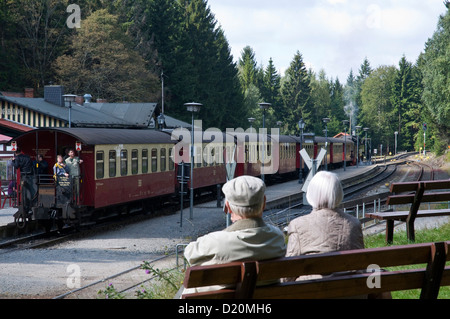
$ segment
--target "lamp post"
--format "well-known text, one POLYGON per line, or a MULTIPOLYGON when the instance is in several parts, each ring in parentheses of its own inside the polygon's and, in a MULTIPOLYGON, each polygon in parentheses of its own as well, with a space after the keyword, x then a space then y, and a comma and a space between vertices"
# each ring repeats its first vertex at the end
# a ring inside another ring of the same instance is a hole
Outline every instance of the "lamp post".
POLYGON ((266 110, 272 105, 269 103, 263 102, 258 104, 260 108, 263 112, 263 132, 264 134, 262 144, 262 151, 261 170, 261 178, 264 182, 265 181, 264 170, 264 163, 265 157, 264 159, 265 151, 265 145, 264 141, 266 137, 265 130, 265 116, 266 110))
POLYGON ((190 219, 193 219, 193 209, 194 187, 193 183, 194 155, 194 134, 195 130, 194 125, 194 113, 199 112, 202 106, 202 104, 193 102, 189 103, 185 103, 184 106, 186 106, 187 110, 188 111, 192 113, 191 139, 190 156, 191 157, 190 164, 190 219))
POLYGON ((346 140, 347 132, 346 134, 347 128, 348 123, 349 125, 349 121, 347 120, 343 120, 342 122, 344 126, 344 171, 346 171, 346 148, 347 150, 346 140))
POLYGON ((370 129, 366 127, 363 129, 365 132, 365 161, 367 165, 368 160, 367 145, 367 131, 370 129))
POLYGON ((65 102, 69 102, 69 128, 71 128, 71 107, 72 109, 71 103, 74 102, 75 102, 76 96, 77 95, 71 94, 65 94, 67 95, 63 95, 64 99, 65 102))
POLYGON ((397 153, 397 141, 398 131, 396 131, 394 132, 395 138, 395 151, 394 155, 398 154, 397 153))
POLYGON ((162 131, 164 128, 165 118, 164 114, 161 113, 157 118, 158 126, 158 128, 162 131))
MULTIPOLYGON (((302 117, 298 123, 301 133, 300 138, 300 150, 304 149, 303 148, 302 146, 303 140, 303 135, 304 131, 305 123, 303 120, 303 118, 302 117)), ((303 182, 302 177, 303 177, 302 158, 303 157, 299 156, 299 162, 300 160, 299 167, 299 184, 303 182)))
POLYGON ((359 131, 361 128, 361 126, 357 125, 359 126, 355 126, 356 133, 357 137, 357 151, 356 158, 357 168, 359 165, 359 131))
POLYGON ((330 118, 323 118, 322 120, 325 124, 325 148, 327 152, 325 158, 325 170, 328 170, 327 165, 328 150, 327 135, 328 130, 327 129, 327 123, 331 122, 330 121, 330 118))
POLYGON ((250 117, 249 119, 248 117, 248 121, 250 124, 250 132, 251 134, 253 127, 252 129, 252 125, 256 119, 252 117, 250 117))

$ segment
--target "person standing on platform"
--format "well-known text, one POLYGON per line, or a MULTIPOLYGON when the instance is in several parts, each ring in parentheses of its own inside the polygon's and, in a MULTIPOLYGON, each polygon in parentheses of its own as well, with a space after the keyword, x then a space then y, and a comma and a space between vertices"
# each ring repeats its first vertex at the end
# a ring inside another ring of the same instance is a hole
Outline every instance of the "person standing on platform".
POLYGON ((65 163, 68 169, 70 177, 72 181, 73 188, 72 188, 75 192, 77 201, 79 197, 80 183, 81 170, 80 165, 84 162, 79 157, 75 156, 75 153, 73 149, 70 149, 68 153, 69 157, 65 159, 65 163))

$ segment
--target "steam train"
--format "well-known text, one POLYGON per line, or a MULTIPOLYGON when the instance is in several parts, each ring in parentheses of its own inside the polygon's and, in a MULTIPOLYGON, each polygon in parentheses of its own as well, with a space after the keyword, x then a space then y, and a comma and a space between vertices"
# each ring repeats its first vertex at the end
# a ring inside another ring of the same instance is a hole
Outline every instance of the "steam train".
MULTIPOLYGON (((49 171, 32 177, 33 191, 29 199, 23 190, 25 181, 17 169, 17 182, 18 188, 17 209, 14 218, 18 227, 23 228, 30 221, 39 221, 48 230, 56 223, 60 228, 65 224, 80 225, 92 223, 106 215, 126 213, 134 209, 150 209, 159 204, 178 196, 181 181, 186 180, 188 188, 194 188, 195 195, 207 189, 218 190, 217 186, 225 183, 227 179, 226 164, 235 163, 234 177, 245 175, 259 176, 263 173, 266 179, 278 176, 296 176, 305 170, 304 160, 300 160, 300 147, 305 148, 311 158, 316 158, 320 148, 325 147, 325 138, 321 137, 301 141, 300 137, 281 135, 266 135, 244 132, 210 132, 194 131, 193 137, 188 130, 165 131, 91 128, 44 128, 30 131, 12 140, 15 145, 32 158, 40 154, 49 165, 49 171), (68 149, 74 149, 77 156, 83 160, 81 167, 81 175, 76 188, 71 177, 52 176, 51 168, 58 154, 64 155, 68 149), (193 158, 193 178, 189 181, 191 164, 193 158), (180 175, 183 168, 185 175, 180 175)), ((354 142, 350 139, 327 138, 327 166, 342 166, 345 160, 349 166, 354 160, 354 142)))

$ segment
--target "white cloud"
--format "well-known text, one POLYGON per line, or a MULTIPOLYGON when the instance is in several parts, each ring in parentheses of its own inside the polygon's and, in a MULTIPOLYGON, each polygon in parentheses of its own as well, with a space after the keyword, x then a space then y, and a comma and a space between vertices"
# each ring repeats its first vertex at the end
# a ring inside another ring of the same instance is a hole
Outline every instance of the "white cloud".
POLYGON ((232 49, 232 53, 236 61, 240 57, 242 49, 247 45, 251 46, 256 54, 257 62, 267 65, 269 58, 273 58, 275 66, 283 72, 289 65, 297 51, 301 52, 304 60, 318 72, 323 68, 329 77, 339 76, 341 82, 345 82, 351 67, 355 74, 366 56, 373 67, 385 64, 397 64, 404 53, 409 61, 415 62, 418 55, 423 49, 426 41, 435 31, 439 15, 447 10, 441 1, 431 0, 321 0, 317 1, 301 0, 225 0, 209 0, 208 2, 219 23, 223 29, 232 49))

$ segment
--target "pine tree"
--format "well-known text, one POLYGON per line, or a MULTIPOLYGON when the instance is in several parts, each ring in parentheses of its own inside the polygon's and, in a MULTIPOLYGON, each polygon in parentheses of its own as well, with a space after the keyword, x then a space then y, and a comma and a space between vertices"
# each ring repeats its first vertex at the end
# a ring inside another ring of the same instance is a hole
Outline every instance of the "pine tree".
POLYGON ((421 69, 423 76, 423 83, 424 89, 423 96, 423 100, 425 107, 425 111, 430 120, 428 126, 427 137, 431 134, 435 135, 436 139, 435 151, 439 153, 443 151, 450 143, 450 95, 449 91, 450 75, 450 10, 447 10, 446 14, 440 16, 437 29, 431 38, 427 41, 425 51, 422 58, 421 69))
POLYGON ((299 133, 298 122, 302 117, 305 122, 307 130, 313 128, 312 115, 312 105, 311 96, 310 79, 301 55, 299 51, 297 51, 292 62, 286 71, 284 84, 282 84, 281 93, 283 99, 284 105, 279 115, 279 118, 283 118, 287 126, 287 132, 291 134, 299 133))
POLYGON ((397 124, 396 131, 398 132, 397 141, 399 150, 412 150, 414 145, 413 138, 414 133, 412 129, 414 119, 409 117, 410 113, 410 110, 413 106, 414 93, 413 89, 412 64, 406 60, 404 55, 399 62, 399 68, 396 74, 392 89, 392 94, 391 98, 393 107, 393 111, 396 115, 397 119, 397 124))

